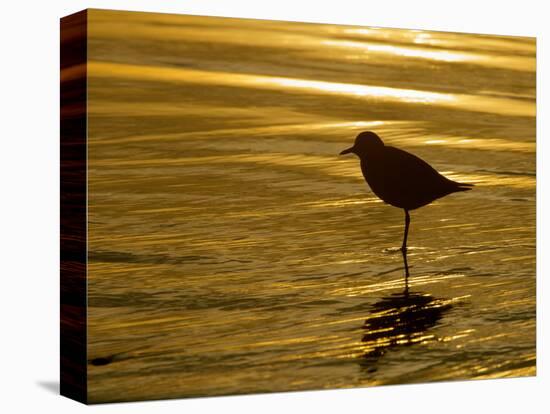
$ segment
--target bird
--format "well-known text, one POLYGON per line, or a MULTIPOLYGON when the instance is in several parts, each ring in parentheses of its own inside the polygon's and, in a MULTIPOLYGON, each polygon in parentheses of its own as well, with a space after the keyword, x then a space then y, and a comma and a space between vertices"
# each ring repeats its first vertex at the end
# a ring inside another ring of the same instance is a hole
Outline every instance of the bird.
MULTIPOLYGON (((342 151, 340 155, 353 153, 359 157, 362 173, 369 186, 376 196, 389 205, 403 209, 405 213, 405 227, 401 250, 406 261, 407 242, 410 222, 410 211, 417 209, 449 194, 471 190, 474 185, 456 182, 445 177, 438 172, 424 160, 408 152, 385 144, 375 132, 365 131, 358 134, 353 146, 342 151)), ((406 270, 408 274, 408 267, 405 261, 406 270)))

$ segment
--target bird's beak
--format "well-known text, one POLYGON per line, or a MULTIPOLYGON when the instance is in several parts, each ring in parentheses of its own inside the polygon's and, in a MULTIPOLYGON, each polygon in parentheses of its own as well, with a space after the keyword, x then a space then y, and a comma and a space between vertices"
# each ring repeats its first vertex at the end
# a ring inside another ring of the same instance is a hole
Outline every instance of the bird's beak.
POLYGON ((354 147, 350 147, 350 148, 344 150, 338 155, 343 155, 351 153, 353 153, 354 147))

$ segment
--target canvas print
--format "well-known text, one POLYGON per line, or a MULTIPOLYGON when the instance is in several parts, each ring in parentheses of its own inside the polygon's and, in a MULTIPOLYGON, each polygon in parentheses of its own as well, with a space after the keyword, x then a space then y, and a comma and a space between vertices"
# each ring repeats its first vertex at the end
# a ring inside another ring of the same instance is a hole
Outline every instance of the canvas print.
POLYGON ((536 374, 536 40, 532 38, 401 29, 102 10, 91 9, 61 19, 62 335, 62 394, 90 403, 329 389, 529 376, 536 374))

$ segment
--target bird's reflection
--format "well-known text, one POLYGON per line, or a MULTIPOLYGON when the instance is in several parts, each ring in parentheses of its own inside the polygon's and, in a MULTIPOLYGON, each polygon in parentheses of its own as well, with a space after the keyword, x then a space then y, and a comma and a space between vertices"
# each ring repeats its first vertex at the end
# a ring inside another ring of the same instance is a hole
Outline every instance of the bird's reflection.
POLYGON ((376 361, 390 349, 437 339, 435 335, 428 332, 430 328, 434 327, 447 311, 451 309, 451 300, 437 298, 429 294, 418 292, 411 292, 408 285, 409 273, 406 251, 403 256, 405 275, 405 286, 403 291, 382 298, 371 306, 371 313, 365 320, 362 327, 363 332, 362 339, 362 356, 361 363, 369 372, 376 371, 376 361))

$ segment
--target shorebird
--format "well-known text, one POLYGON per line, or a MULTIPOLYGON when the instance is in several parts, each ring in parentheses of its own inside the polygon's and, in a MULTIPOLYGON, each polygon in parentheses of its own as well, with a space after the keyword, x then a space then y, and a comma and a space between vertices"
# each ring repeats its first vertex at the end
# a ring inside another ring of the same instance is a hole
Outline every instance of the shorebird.
POLYGON ((427 163, 414 155, 394 147, 386 146, 376 133, 369 131, 359 133, 353 146, 341 152, 340 155, 355 153, 360 159, 361 169, 364 177, 374 194, 386 203, 405 210, 405 225, 403 241, 401 248, 406 261, 407 240, 410 221, 410 211, 426 205, 440 198, 452 193, 470 190, 473 185, 455 182, 443 176, 427 163))

